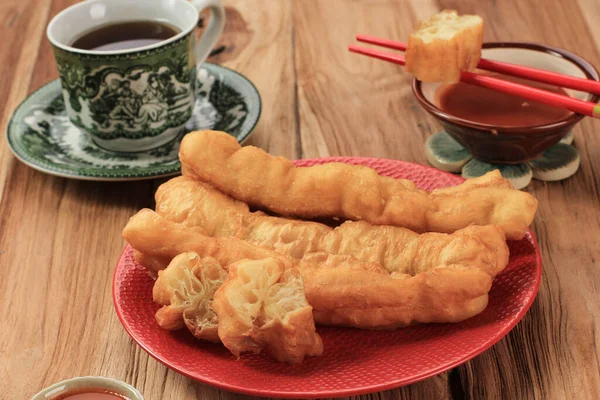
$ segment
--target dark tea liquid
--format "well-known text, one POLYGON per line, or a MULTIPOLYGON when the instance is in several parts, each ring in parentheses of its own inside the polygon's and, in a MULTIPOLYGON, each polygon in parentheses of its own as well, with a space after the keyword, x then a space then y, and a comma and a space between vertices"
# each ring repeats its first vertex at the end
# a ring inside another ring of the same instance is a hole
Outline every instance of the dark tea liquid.
MULTIPOLYGON (((453 116, 477 123, 507 127, 541 125, 557 121, 571 114, 568 110, 547 105, 478 86, 460 82, 452 84, 442 85, 435 92, 434 103, 443 111, 453 116)), ((513 77, 496 74, 485 74, 494 77, 563 95, 568 95, 562 88, 546 84, 513 77)))
POLYGON ((71 46, 77 48, 85 50, 108 51, 131 49, 151 45, 170 38, 180 33, 179 29, 173 26, 163 22, 153 21, 130 21, 105 25, 94 29, 83 34, 78 38, 74 40, 71 46))

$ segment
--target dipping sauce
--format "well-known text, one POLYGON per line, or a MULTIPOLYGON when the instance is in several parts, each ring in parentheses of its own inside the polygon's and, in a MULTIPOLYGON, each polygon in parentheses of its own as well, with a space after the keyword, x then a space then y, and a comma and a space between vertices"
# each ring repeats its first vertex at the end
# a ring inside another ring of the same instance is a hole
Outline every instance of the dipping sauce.
POLYGON ((89 388, 83 388, 70 391, 64 393, 52 398, 51 400, 130 400, 127 396, 105 389, 89 388))
MULTIPOLYGON (((573 113, 564 109, 550 106, 474 85, 460 82, 439 86, 435 92, 434 103, 443 111, 453 116, 477 123, 507 127, 541 125, 555 122, 568 116, 573 113)), ((568 94, 561 88, 546 84, 504 75, 486 73, 486 75, 500 78, 504 80, 517 83, 563 95, 568 94)))

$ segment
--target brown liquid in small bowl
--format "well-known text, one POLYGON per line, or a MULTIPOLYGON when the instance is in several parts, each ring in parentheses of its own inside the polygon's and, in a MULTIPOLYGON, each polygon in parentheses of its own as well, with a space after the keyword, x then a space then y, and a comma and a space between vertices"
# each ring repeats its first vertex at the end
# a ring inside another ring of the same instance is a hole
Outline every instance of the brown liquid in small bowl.
MULTIPOLYGON (((551 107, 494 91, 462 83, 439 86, 434 94, 430 85, 426 96, 423 91, 423 82, 413 79, 413 92, 422 107, 439 121, 444 130, 464 146, 477 158, 491 163, 504 164, 521 163, 538 157, 546 150, 561 140, 583 116, 563 109, 551 107)), ((538 58, 537 65, 528 65, 533 67, 550 70, 563 68, 567 65, 586 78, 600 81, 600 75, 590 63, 578 56, 565 50, 532 43, 484 43, 483 49, 509 51, 519 54, 518 60, 499 60, 519 64, 520 56, 525 61, 538 58), (519 52, 523 52, 527 54, 522 57, 519 52)), ((561 94, 566 94, 563 89, 497 74, 498 78, 509 80, 561 94)), ((590 94, 585 101, 597 102, 600 97, 590 94)))
MULTIPOLYGON (((571 115, 573 113, 565 109, 554 107, 541 103, 527 100, 511 95, 474 85, 459 82, 453 84, 441 85, 436 90, 434 102, 442 111, 454 116, 481 124, 494 125, 501 127, 523 127, 550 124, 557 122, 571 115)), ((498 74, 482 73, 489 76, 562 95, 568 96, 567 92, 562 88, 529 80, 498 74)))

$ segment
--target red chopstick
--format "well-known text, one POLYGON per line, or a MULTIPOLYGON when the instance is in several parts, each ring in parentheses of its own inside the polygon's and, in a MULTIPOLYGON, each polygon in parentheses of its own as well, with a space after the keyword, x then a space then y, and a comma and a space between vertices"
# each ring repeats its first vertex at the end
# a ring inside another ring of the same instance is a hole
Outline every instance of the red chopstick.
MULTIPOLYGON (((484 70, 496 72, 503 74, 527 79, 550 84, 557 86, 583 91, 600 95, 600 82, 594 80, 576 77, 538 69, 514 64, 484 59, 481 59, 477 67, 484 70)), ((356 41, 377 45, 388 48, 405 51, 407 47, 405 43, 364 35, 356 35, 356 41)))
MULTIPOLYGON (((600 105, 566 96, 527 86, 487 76, 465 71, 461 73, 461 81, 524 98, 529 100, 536 101, 555 107, 564 108, 576 113, 597 118, 600 118, 600 105)), ((353 45, 349 45, 349 51, 401 65, 405 65, 405 60, 402 55, 389 53, 353 45)))

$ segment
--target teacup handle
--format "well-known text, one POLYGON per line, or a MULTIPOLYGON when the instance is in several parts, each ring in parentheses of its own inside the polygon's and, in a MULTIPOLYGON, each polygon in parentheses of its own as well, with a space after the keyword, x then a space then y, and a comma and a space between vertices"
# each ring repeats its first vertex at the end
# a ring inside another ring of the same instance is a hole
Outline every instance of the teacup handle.
POLYGON ((197 8, 199 13, 208 7, 211 11, 211 16, 210 21, 206 30, 196 45, 195 49, 196 61, 198 65, 205 61, 210 52, 215 45, 223 30, 225 23, 225 13, 224 8, 220 0, 191 0, 191 3, 197 8))

